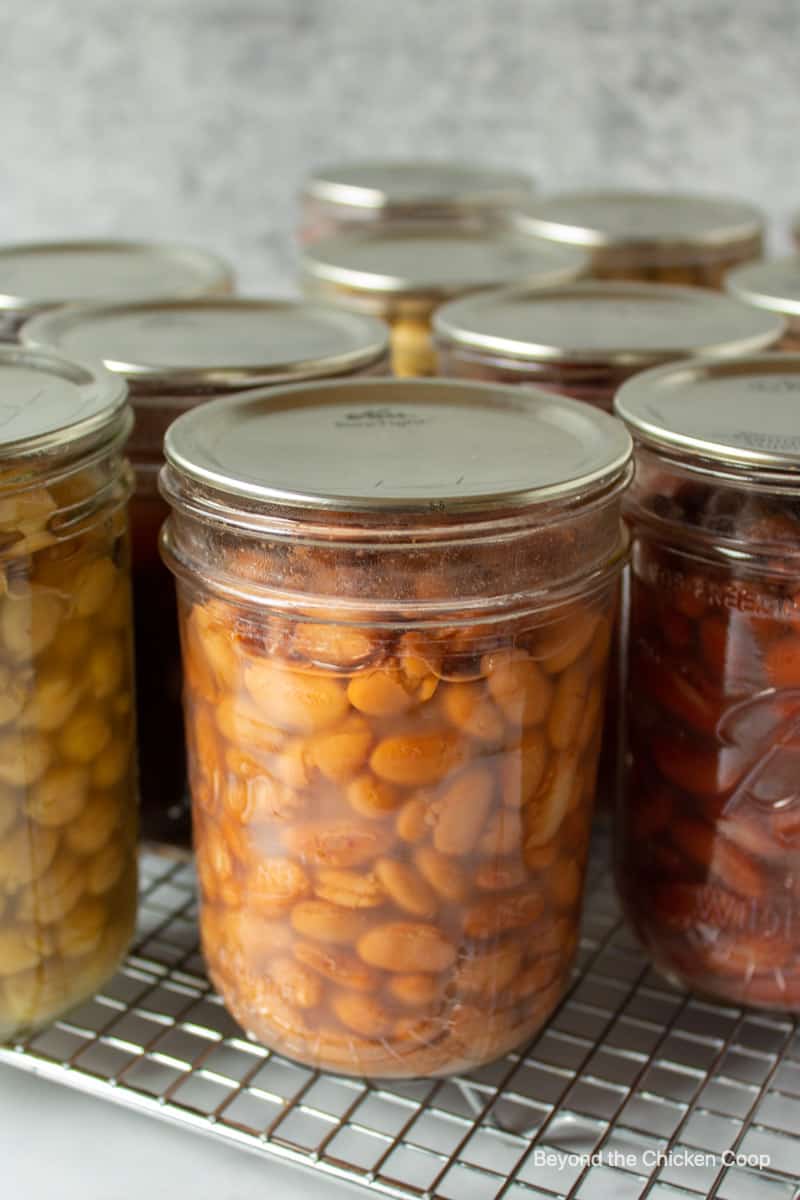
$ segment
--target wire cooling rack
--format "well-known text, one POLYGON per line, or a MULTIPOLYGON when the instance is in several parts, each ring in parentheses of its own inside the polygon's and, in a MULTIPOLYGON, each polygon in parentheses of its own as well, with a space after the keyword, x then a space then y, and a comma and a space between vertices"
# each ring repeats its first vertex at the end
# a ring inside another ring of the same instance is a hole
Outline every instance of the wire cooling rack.
POLYGON ((24 1043, 0 1047, 1 1061, 258 1152, 289 1160, 392 1196, 444 1200, 608 1200, 714 1198, 722 1200, 797 1200, 800 1190, 800 1032, 793 1019, 704 1002, 673 988, 650 969, 620 918, 609 879, 596 856, 572 988, 549 1023, 528 1048, 466 1075, 443 1080, 373 1084, 304 1069, 248 1040, 223 1007, 206 977, 197 944, 195 882, 190 863, 145 850, 143 856, 139 937, 121 970, 97 996, 24 1043))

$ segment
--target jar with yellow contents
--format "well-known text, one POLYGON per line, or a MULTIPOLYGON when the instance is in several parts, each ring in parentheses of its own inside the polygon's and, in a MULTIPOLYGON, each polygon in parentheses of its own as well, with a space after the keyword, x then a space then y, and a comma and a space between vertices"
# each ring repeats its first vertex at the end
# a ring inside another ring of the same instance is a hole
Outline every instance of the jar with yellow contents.
POLYGON ((22 325, 33 316, 72 303, 104 303, 186 299, 227 294, 233 290, 233 274, 228 265, 212 254, 189 246, 151 242, 105 240, 13 244, 0 246, 0 343, 17 341, 22 325))
POLYGON ((622 278, 723 289, 725 272, 735 266, 762 257, 765 221, 762 213, 754 206, 735 198, 701 194, 606 190, 581 192, 567 192, 536 199, 511 216, 511 226, 520 232, 550 240, 561 246, 579 247, 591 255, 591 275, 606 279, 622 278))
POLYGON ((583 404, 539 392, 445 381, 396 380, 303 386, 218 400, 177 420, 168 433, 162 487, 173 509, 162 538, 166 560, 177 575, 186 685, 185 698, 204 950, 214 983, 246 1031, 280 1052, 317 1067, 378 1077, 446 1074, 492 1060, 531 1038, 563 996, 575 949, 602 723, 604 685, 618 578, 625 552, 619 506, 629 473, 631 443, 622 425, 583 404))
POLYGON ((131 474, 121 454, 131 425, 124 384, 97 368, 15 348, 0 351, 0 396, 5 416, 0 434, 0 894, 0 1038, 11 1038, 40 1026, 94 992, 118 964, 133 930, 136 895, 136 820, 134 718, 131 666, 131 617, 126 516, 131 474))
POLYGON ((304 288, 308 294, 340 306, 381 316, 388 322, 391 330, 392 368, 396 376, 428 376, 436 374, 436 359, 431 337, 431 316, 440 303, 486 288, 496 288, 523 280, 543 286, 569 282, 585 272, 587 256, 579 250, 499 230, 473 228, 457 225, 405 221, 373 228, 365 228, 322 239, 305 250, 302 262, 304 288))

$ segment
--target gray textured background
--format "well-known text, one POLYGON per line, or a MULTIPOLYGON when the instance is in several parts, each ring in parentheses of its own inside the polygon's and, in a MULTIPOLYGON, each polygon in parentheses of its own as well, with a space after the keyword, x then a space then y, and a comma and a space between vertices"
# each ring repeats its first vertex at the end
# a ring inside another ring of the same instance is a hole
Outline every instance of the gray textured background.
POLYGON ((796 0, 27 0, 0 0, 0 100, 3 116, 0 161, 0 239, 91 234, 176 236, 207 244, 234 258, 243 287, 284 293, 292 287, 291 233, 296 185, 312 163, 344 156, 408 154, 471 156, 526 165, 547 188, 593 183, 681 186, 738 193, 764 205, 776 223, 775 246, 786 246, 786 216, 800 204, 800 3, 796 0))

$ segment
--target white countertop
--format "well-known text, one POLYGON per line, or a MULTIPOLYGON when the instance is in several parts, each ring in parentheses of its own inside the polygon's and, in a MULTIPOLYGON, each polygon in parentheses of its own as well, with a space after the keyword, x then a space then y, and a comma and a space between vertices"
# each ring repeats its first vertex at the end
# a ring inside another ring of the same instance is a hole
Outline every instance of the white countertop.
POLYGON ((227 1146, 57 1084, 5 1066, 0 1066, 0 1194, 11 1200, 157 1200, 170 1196, 204 1200, 262 1200, 269 1195, 276 1200, 306 1200, 311 1192, 316 1200, 355 1200, 363 1190, 308 1171, 227 1146))

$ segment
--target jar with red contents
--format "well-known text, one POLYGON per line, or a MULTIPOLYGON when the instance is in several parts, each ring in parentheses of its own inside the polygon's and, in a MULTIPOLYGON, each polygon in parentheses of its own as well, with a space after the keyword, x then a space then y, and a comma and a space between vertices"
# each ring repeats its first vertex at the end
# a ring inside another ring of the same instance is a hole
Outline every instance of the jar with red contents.
POLYGON ((361 225, 374 227, 398 220, 456 222, 479 227, 497 220, 510 209, 524 203, 533 193, 533 181, 522 171, 483 164, 430 160, 372 161, 333 163, 315 170, 306 181, 301 192, 299 240, 305 244, 361 225))
POLYGON ((442 306, 434 313, 433 326, 440 374, 503 383, 532 383, 612 411, 615 392, 633 374, 668 361, 700 355, 728 356, 758 352, 778 342, 785 329, 781 315, 751 309, 747 304, 706 289, 620 280, 584 280, 555 287, 532 287, 528 284, 475 294, 442 306))
POLYGON ((726 278, 726 288, 732 296, 763 311, 773 313, 786 321, 785 332, 777 348, 783 350, 794 352, 800 351, 800 254, 779 259, 760 261, 740 267, 730 272, 726 278))
POLYGON ((800 356, 774 355, 719 362, 701 360, 644 373, 622 387, 615 406, 637 442, 636 476, 627 508, 633 536, 628 678, 627 787, 619 815, 617 866, 619 885, 627 913, 659 968, 677 982, 726 1001, 791 1011, 800 1008, 800 418, 800 356))
POLYGON ((726 270, 762 256, 765 217, 756 207, 735 198, 709 195, 608 190, 604 191, 568 192, 535 199, 512 216, 512 227, 524 233, 588 251, 592 258, 591 274, 599 278, 624 278, 722 289, 726 270))
POLYGON ((17 340, 22 325, 33 316, 69 303, 114 303, 187 299, 224 295, 233 291, 233 274, 228 265, 210 253, 188 246, 150 242, 106 240, 19 244, 0 246, 0 342, 17 340))
POLYGON ((49 348, 67 356, 104 360, 106 367, 126 380, 136 420, 128 451, 136 478, 131 510, 138 720, 143 829, 147 836, 171 840, 188 839, 188 809, 185 798, 186 777, 181 698, 182 678, 173 582, 158 553, 158 532, 169 511, 156 486, 167 426, 180 414, 224 393, 297 380, 387 372, 388 330, 379 320, 307 303, 225 298, 217 300, 70 307, 34 319, 23 330, 25 344, 49 348))

